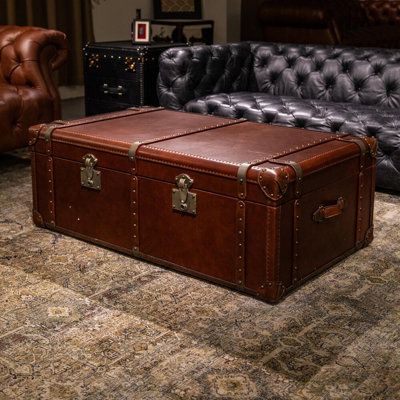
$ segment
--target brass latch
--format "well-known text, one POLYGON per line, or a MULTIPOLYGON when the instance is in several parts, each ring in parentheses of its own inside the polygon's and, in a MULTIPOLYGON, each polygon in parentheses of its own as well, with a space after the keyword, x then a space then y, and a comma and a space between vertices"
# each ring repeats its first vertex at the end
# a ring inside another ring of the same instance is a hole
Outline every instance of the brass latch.
POLYGON ((97 190, 101 190, 101 172, 94 170, 94 167, 98 161, 96 157, 92 154, 87 154, 83 157, 84 163, 84 167, 80 167, 81 173, 81 185, 85 187, 97 190))
POLYGON ((172 209, 178 211, 191 214, 196 216, 196 194, 189 192, 189 188, 193 185, 193 180, 186 174, 181 174, 175 177, 177 188, 172 188, 172 209))

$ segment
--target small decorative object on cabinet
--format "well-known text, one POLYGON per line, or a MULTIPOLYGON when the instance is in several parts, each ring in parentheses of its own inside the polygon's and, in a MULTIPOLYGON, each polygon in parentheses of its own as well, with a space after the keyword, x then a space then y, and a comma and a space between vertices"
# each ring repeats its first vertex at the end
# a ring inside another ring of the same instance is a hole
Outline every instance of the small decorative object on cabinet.
POLYGON ((151 21, 153 27, 161 26, 162 35, 156 33, 156 28, 154 30, 155 36, 153 36, 153 42, 171 42, 173 43, 178 42, 180 43, 187 42, 191 44, 213 44, 214 28, 214 20, 153 20, 151 21), (170 35, 165 33, 164 26, 173 27, 173 29, 170 35))
POLYGON ((119 110, 134 106, 151 105, 155 106, 159 105, 156 91, 156 82, 158 74, 158 58, 163 51, 171 47, 187 46, 182 43, 171 44, 167 43, 162 44, 134 45, 129 41, 90 43, 83 48, 85 91, 85 99, 86 115, 91 115, 119 110))

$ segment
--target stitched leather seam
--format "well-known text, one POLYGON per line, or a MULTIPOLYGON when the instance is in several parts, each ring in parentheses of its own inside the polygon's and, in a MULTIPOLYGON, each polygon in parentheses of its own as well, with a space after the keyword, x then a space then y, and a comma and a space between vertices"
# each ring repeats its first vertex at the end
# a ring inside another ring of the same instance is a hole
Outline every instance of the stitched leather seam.
MULTIPOLYGON (((121 140, 114 140, 97 136, 96 136, 85 134, 78 132, 72 131, 68 131, 68 133, 74 136, 96 140, 99 140, 105 143, 113 143, 117 142, 127 144, 128 146, 132 143, 121 140)), ((69 141, 70 144, 78 144, 77 142, 73 141, 69 141)), ((55 138, 51 141, 55 142, 59 140, 58 138, 55 138)))
MULTIPOLYGON (((135 158, 140 146, 154 147, 150 145, 167 140, 187 136, 198 133, 206 131, 220 128, 232 125, 236 125, 245 121, 241 120, 228 120, 228 122, 220 124, 212 125, 199 128, 192 130, 185 131, 181 133, 177 133, 160 137, 150 139, 142 141, 135 142, 132 146, 138 144, 135 148, 135 158)), ((131 150, 127 153, 130 154, 131 150)), ((164 151, 166 150, 158 149, 164 151)))
POLYGON ((301 160, 301 163, 304 163, 311 160, 315 159, 322 158, 327 155, 333 153, 334 153, 342 149, 344 149, 348 147, 348 145, 340 147, 339 148, 328 151, 317 155, 304 160, 301 160))
POLYGON ((153 162, 160 164, 170 165, 171 166, 188 169, 200 172, 204 172, 213 175, 219 176, 226 177, 236 180, 236 176, 222 173, 216 172, 212 170, 203 169, 186 165, 165 161, 158 160, 147 157, 143 157, 141 156, 137 159, 141 160, 153 162))
MULTIPOLYGON (((96 140, 99 140, 105 143, 109 143, 111 144, 117 142, 129 145, 130 147, 131 142, 120 140, 114 140, 106 138, 90 135, 79 132, 73 131, 67 132, 75 136, 96 140)), ((197 128, 196 130, 173 134, 154 138, 149 140, 149 142, 156 142, 186 135, 193 133, 201 132, 197 128)), ((229 122, 225 124, 218 125, 212 125, 207 127, 201 128, 201 131, 213 129, 226 126, 235 125, 236 121, 234 122, 229 122)), ((64 141, 62 142, 72 144, 78 144, 74 141, 68 141, 70 142, 64 141)), ((53 142, 61 141, 63 139, 54 138, 53 142)), ((142 113, 136 113, 132 114, 126 114, 129 115, 134 115, 142 113)), ((105 120, 104 117, 103 119, 99 119, 99 121, 105 120)), ((142 145, 146 145, 145 140, 142 145)), ((60 128, 57 127, 57 129, 63 128, 61 125, 60 128)), ((159 150, 163 150, 155 147, 153 147, 159 150)))
POLYGON ((267 219, 266 224, 267 228, 266 253, 266 282, 269 282, 270 280, 270 245, 269 243, 271 239, 270 228, 271 223, 270 222, 270 210, 271 209, 267 208, 267 219))
POLYGON ((126 156, 126 152, 110 149, 108 147, 104 147, 96 145, 90 144, 83 144, 79 143, 79 144, 64 140, 60 139, 56 139, 58 140, 53 140, 53 142, 68 144, 72 144, 77 146, 78 147, 82 147, 96 150, 110 152, 108 153, 113 153, 126 156))
MULTIPOLYGON (((118 112, 112 113, 106 118, 103 116, 98 116, 90 117, 83 119, 81 119, 78 123, 65 121, 64 120, 63 125, 57 126, 57 129, 61 129, 73 127, 92 123, 106 121, 122 117, 143 114, 155 111, 161 111, 161 107, 156 109, 147 110, 136 112, 126 112, 122 113, 118 112)), ((109 139, 103 138, 99 138, 98 136, 94 136, 78 132, 71 132, 74 136, 86 137, 92 139, 100 139, 106 142, 113 143, 109 139)), ((127 142, 119 141, 125 143, 129 145, 131 143, 127 142)), ((56 139, 52 141, 56 141, 56 139)), ((51 125, 52 123, 48 124, 51 125)))
MULTIPOLYGON (((263 163, 275 158, 284 156, 290 154, 294 152, 295 153, 301 150, 306 149, 314 145, 322 144, 331 141, 335 140, 335 138, 328 138, 323 141, 313 141, 301 146, 297 149, 289 149, 289 150, 271 155, 264 159, 256 159, 248 162, 253 168, 253 164, 258 164, 263 163)), ((164 149, 152 145, 148 146, 156 150, 157 150, 174 154, 186 156, 194 158, 222 163, 228 164, 240 167, 241 163, 237 163, 210 158, 208 157, 195 155, 187 153, 164 149)), ((326 152, 322 154, 327 154, 326 152)))
POLYGON ((280 253, 281 243, 280 239, 281 221, 281 207, 277 207, 277 212, 276 219, 277 217, 276 232, 277 242, 276 249, 276 256, 277 254, 276 261, 276 265, 278 277, 277 275, 277 281, 280 281, 280 253))
MULTIPOLYGON (((221 163, 228 164, 236 166, 240 166, 242 164, 225 161, 224 161, 207 157, 190 154, 188 153, 180 152, 172 150, 168 150, 156 147, 152 145, 148 147, 150 147, 153 149, 174 154, 181 155, 193 158, 221 163)), ((140 157, 141 156, 137 157, 140 158, 140 157)))
MULTIPOLYGON (((320 171, 333 166, 339 164, 343 163, 345 161, 350 160, 355 157, 354 156, 350 156, 344 159, 341 159, 335 162, 333 162, 329 164, 323 164, 325 165, 321 168, 317 169, 313 169, 311 173, 307 175, 313 174, 320 171)), ((259 171, 261 171, 265 168, 261 168, 260 166, 253 166, 254 170, 259 171)), ((248 178, 247 182, 255 183, 258 184, 258 181, 249 179, 248 178)), ((304 161, 300 161, 301 164, 304 161)), ((283 165, 287 165, 287 166, 289 165, 285 164, 283 165)))
POLYGON ((82 118, 76 121, 64 121, 65 127, 78 126, 91 123, 112 120, 121 117, 130 116, 148 113, 161 110, 164 108, 146 109, 141 109, 131 109, 123 111, 118 111, 110 113, 105 118, 104 114, 82 118))

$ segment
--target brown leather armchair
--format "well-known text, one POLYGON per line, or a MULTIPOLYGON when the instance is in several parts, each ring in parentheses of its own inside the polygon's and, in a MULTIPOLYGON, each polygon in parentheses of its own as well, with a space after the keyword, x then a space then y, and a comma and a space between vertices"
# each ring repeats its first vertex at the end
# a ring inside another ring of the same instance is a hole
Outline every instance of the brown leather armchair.
POLYGON ((60 99, 57 87, 54 82, 52 72, 57 69, 66 62, 68 53, 66 36, 62 32, 33 27, 7 26, 0 26, 0 152, 6 151, 28 145, 28 128, 32 125, 60 118, 60 99))

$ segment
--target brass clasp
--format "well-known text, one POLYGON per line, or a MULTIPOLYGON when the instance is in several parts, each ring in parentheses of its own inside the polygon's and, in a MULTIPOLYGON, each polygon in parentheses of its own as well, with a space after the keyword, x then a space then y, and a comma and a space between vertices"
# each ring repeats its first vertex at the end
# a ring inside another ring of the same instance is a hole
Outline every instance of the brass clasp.
POLYGON ((81 185, 85 187, 97 190, 101 190, 101 172, 94 169, 94 167, 98 161, 96 157, 92 154, 87 154, 83 157, 84 163, 84 167, 80 167, 81 173, 81 185))
POLYGON ((193 185, 193 180, 186 174, 179 174, 175 179, 177 188, 172 188, 172 206, 173 210, 174 210, 195 215, 196 213, 196 194, 189 191, 189 188, 193 185))

